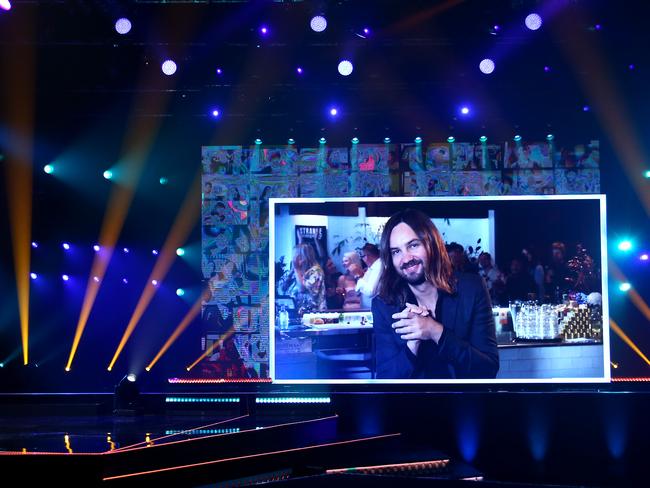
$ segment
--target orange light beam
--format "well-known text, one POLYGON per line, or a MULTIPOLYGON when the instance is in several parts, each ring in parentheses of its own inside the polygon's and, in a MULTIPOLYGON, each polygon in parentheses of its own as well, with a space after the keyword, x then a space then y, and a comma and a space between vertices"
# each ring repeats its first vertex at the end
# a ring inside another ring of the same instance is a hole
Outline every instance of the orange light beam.
POLYGON ((575 15, 557 16, 561 37, 565 37, 559 44, 564 47, 570 64, 574 69, 576 76, 587 93, 596 114, 610 138, 615 151, 622 163, 631 184, 635 190, 646 211, 650 216, 650 193, 641 175, 644 169, 643 165, 647 160, 641 147, 639 135, 630 122, 631 118, 626 113, 624 100, 611 74, 611 70, 602 56, 602 51, 595 48, 593 36, 587 37, 586 33, 574 28, 587 20, 581 9, 577 8, 575 15))
POLYGON ((160 350, 154 358, 145 369, 149 371, 184 331, 189 325, 194 318, 198 315, 201 310, 204 298, 203 293, 190 309, 160 350))
POLYGON ((34 37, 34 18, 32 9, 26 9, 5 26, 10 30, 8 38, 23 40, 18 46, 4 46, 1 52, 2 77, 7 83, 3 91, 4 105, 6 109, 4 120, 11 133, 8 143, 6 167, 6 185, 11 228, 11 232, 20 324, 23 363, 27 366, 29 359, 29 304, 31 249, 32 204, 33 188, 33 152, 35 61, 34 45, 31 41, 34 37))
POLYGON ((217 345, 222 345, 222 343, 235 333, 234 327, 232 327, 227 331, 220 337, 218 341, 213 342, 213 344, 205 349, 207 350, 189 366, 186 368, 188 372, 201 361, 208 356, 213 352, 217 345))
MULTIPOLYGON (((169 97, 169 90, 161 90, 148 93, 139 98, 133 110, 124 146, 124 156, 122 160, 122 177, 114 183, 109 199, 98 242, 102 250, 95 254, 91 271, 88 278, 86 291, 68 360, 65 369, 69 371, 91 312, 128 212, 147 159, 161 123, 161 117, 139 117, 143 113, 158 113, 165 105, 169 97), (100 281, 93 280, 96 275, 100 281)), ((157 86, 158 82, 153 73, 144 77, 143 86, 157 86)))
POLYGON ((636 345, 623 331, 614 320, 610 318, 610 325, 612 329, 630 348, 650 366, 650 361, 636 345))
MULTIPOLYGON (((640 312, 644 315, 647 320, 650 321, 650 308, 644 300, 633 287, 631 289, 627 291, 627 295, 640 312)), ((613 276, 618 280, 622 282, 629 282, 627 278, 614 261, 609 260, 609 269, 613 276)))
POLYGON ((172 265, 176 257, 176 249, 185 242, 195 223, 199 219, 200 204, 201 176, 198 172, 176 217, 175 221, 151 273, 130 320, 108 367, 109 372, 112 368, 157 291, 157 287, 152 284, 152 280, 156 280, 161 283, 172 265))

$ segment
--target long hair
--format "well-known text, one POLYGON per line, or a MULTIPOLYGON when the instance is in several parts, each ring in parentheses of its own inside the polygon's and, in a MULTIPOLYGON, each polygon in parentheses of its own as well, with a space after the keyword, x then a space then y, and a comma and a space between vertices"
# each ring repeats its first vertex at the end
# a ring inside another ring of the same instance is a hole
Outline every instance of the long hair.
POLYGON ((425 271, 425 279, 430 282, 439 289, 452 294, 455 288, 455 281, 451 261, 446 250, 444 241, 440 233, 428 216, 420 211, 412 209, 406 209, 398 212, 389 218, 384 227, 380 241, 380 256, 382 264, 382 272, 378 284, 377 293, 387 304, 405 304, 409 292, 408 283, 398 273, 393 264, 390 249, 390 237, 393 230, 399 223, 404 223, 411 227, 422 243, 427 253, 428 259, 428 265, 425 271))
POLYGON ((295 246, 293 250, 292 265, 293 263, 294 270, 298 271, 302 275, 309 269, 316 264, 318 264, 314 250, 312 246, 308 244, 300 243, 295 246))

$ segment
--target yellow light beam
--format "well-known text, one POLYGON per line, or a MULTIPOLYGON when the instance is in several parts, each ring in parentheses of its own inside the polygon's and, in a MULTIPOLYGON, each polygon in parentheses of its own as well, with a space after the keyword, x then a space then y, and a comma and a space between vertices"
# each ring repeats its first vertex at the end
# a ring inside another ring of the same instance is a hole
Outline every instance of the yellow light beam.
POLYGON ((151 362, 145 369, 149 371, 157 362, 169 348, 186 329, 194 318, 198 315, 201 310, 202 305, 205 298, 202 294, 187 313, 180 323, 151 362))
POLYGON ((2 76, 6 83, 3 93, 5 111, 3 119, 11 134, 7 148, 6 169, 6 184, 11 227, 11 233, 19 313, 23 361, 26 366, 29 360, 29 298, 30 278, 32 207, 34 105, 35 63, 34 44, 28 41, 34 38, 34 22, 32 9, 27 9, 5 24, 8 31, 8 39, 21 39, 25 41, 17 45, 5 45, 1 52, 2 76))
MULTIPOLYGON (((132 201, 147 158, 162 121, 159 117, 140 117, 141 113, 158 113, 168 101, 169 91, 162 91, 153 91, 138 98, 131 117, 124 146, 125 156, 122 160, 122 177, 114 183, 111 191, 98 242, 102 250, 95 254, 91 271, 88 278, 86 291, 68 360, 65 369, 70 370, 74 358, 101 285, 132 201), (100 281, 94 280, 95 275, 100 281)), ((144 77, 143 86, 156 86, 156 80, 152 73, 144 77)))
MULTIPOLYGON (((631 289, 627 291, 627 295, 640 312, 644 315, 647 320, 650 321, 650 308, 644 300, 633 287, 631 289)), ((618 280, 622 282, 629 282, 627 278, 615 262, 609 259, 609 269, 613 276, 618 280)))
POLYGON ((578 79, 588 95, 597 116, 610 138, 615 151, 623 165, 629 180, 636 192, 646 211, 650 216, 650 193, 641 175, 644 169, 643 165, 647 160, 642 149, 639 136, 632 124, 625 108, 624 100, 611 74, 612 71, 601 54, 604 50, 596 48, 594 38, 574 27, 587 20, 583 11, 576 5, 574 15, 557 15, 558 22, 551 25, 558 25, 562 41, 558 44, 564 48, 571 66, 572 66, 578 79))
POLYGON ((161 284, 176 257, 176 249, 185 242, 195 223, 199 219, 200 204, 201 176, 199 171, 195 178, 176 217, 175 221, 151 273, 147 281, 144 289, 111 361, 108 367, 109 372, 113 367, 124 347, 157 291, 157 287, 152 284, 152 280, 156 280, 161 284))
POLYGON ((186 368, 188 372, 195 367, 198 363, 208 356, 211 355, 214 350, 217 346, 222 346, 225 341, 231 336, 235 333, 234 327, 232 327, 227 331, 216 341, 207 348, 206 347, 206 351, 189 366, 186 368))
POLYGON ((646 362, 646 364, 650 366, 650 361, 636 345, 623 331, 614 320, 610 318, 610 325, 613 331, 640 357, 646 362))

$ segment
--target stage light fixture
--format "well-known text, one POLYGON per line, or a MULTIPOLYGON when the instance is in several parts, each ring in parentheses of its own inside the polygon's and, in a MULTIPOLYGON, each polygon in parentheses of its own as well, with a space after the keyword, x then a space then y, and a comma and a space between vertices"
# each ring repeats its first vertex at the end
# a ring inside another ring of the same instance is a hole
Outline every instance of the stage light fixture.
POLYGON ((359 139, 357 137, 353 137, 351 140, 351 143, 355 145, 359 143, 359 139))
POLYGON ((159 182, 160 185, 167 185, 169 181, 168 178, 164 177, 160 177, 159 182))
POLYGON ((128 284, 128 280, 127 278, 123 278, 122 281, 123 284, 128 284))
POLYGON ((650 256, 646 253, 643 253, 640 257, 639 259, 642 261, 648 261, 649 257, 650 256))
POLYGON ((132 27, 132 25, 131 21, 127 18, 120 18, 116 21, 115 26, 115 28, 116 32, 122 35, 124 35, 130 32, 132 27))
POLYGON ((633 246, 631 241, 629 240, 623 240, 619 242, 617 246, 620 251, 627 252, 631 250, 633 246))
POLYGON ((533 31, 537 30, 541 27, 543 22, 541 17, 539 14, 535 13, 530 13, 525 19, 525 24, 528 29, 533 31))
POLYGON ((488 58, 485 58, 480 62, 479 67, 480 71, 484 74, 490 74, 494 72, 495 68, 495 64, 493 60, 488 58))
POLYGON ((153 255, 157 255, 159 254, 158 250, 154 249, 153 248, 152 253, 153 255))
POLYGON ((643 174, 644 178, 649 179, 650 179, 650 170, 645 170, 643 174))
POLYGON ((263 25, 259 27, 259 32, 261 36, 266 36, 269 34, 269 30, 268 26, 264 25, 263 25))
POLYGON ((99 283, 100 280, 98 276, 94 276, 93 279, 94 282, 99 283))
POLYGON ((66 242, 65 241, 62 245, 62 248, 67 251, 68 250, 70 249, 70 244, 66 242))
POLYGON ((343 76, 349 76, 353 71, 353 64, 348 60, 343 60, 339 62, 338 67, 338 72, 343 76))
POLYGON ((32 272, 30 273, 30 277, 32 280, 36 280, 38 277, 38 275, 36 273, 32 272))
POLYGON ((127 254, 130 253, 130 249, 126 247, 123 248, 123 253, 127 254))
POLYGON ((184 248, 181 247, 176 249, 176 253, 178 256, 182 256, 185 255, 185 251, 184 248))
POLYGON ((48 164, 44 166, 43 171, 47 174, 52 174, 54 171, 54 167, 52 164, 48 164))
POLYGON ((115 387, 114 392, 114 408, 113 413, 119 415, 134 415, 142 412, 142 405, 140 399, 140 391, 137 382, 136 374, 126 374, 115 387))
POLYGON ((2 10, 8 11, 10 10, 12 6, 9 0, 0 0, 0 9, 4 9, 2 10))
POLYGON ((588 105, 584 105, 582 108, 583 112, 587 112, 590 111, 590 107, 588 105))
POLYGON ((221 68, 217 68, 216 71, 217 75, 219 75, 219 76, 223 74, 223 70, 221 68))
POLYGON ((63 274, 61 278, 65 282, 69 281, 69 275, 65 274, 63 274))
POLYGON ((319 139, 319 143, 322 145, 326 144, 326 142, 327 142, 325 137, 322 137, 319 139))
POLYGON ((543 69, 546 73, 550 72, 551 70, 550 66, 546 65, 545 65, 543 69))
POLYGON ((287 142, 288 145, 293 145, 295 144, 295 140, 293 138, 289 138, 287 142))
POLYGON ((36 249, 37 248, 39 247, 38 243, 36 241, 32 241, 31 246, 31 247, 36 249))
POLYGON ((185 290, 182 288, 178 288, 176 291, 176 295, 180 297, 184 296, 185 294, 185 290))
POLYGON ((488 139, 487 136, 482 135, 481 137, 480 135, 479 141, 482 143, 486 143, 488 139))
POLYGON ((547 134, 546 139, 550 142, 554 140, 554 135, 552 134, 547 134))
POLYGON ((363 32, 365 35, 369 35, 370 33, 370 29, 367 27, 365 27, 363 28, 363 32))
POLYGON ((303 68, 301 67, 297 67, 296 70, 297 74, 302 75, 303 73, 303 68))
POLYGON ((626 282, 619 284, 619 290, 623 292, 628 292, 632 287, 630 283, 626 282))
POLYGON ((455 138, 454 136, 450 136, 447 138, 447 142, 450 143, 450 144, 455 142, 455 138))
POLYGON ((387 144, 391 143, 391 138, 389 137, 385 137, 384 139, 384 143, 387 144))
POLYGON ((460 109, 460 113, 463 115, 469 115, 470 112, 470 108, 467 106, 462 106, 460 109))
POLYGON ((315 32, 322 32, 326 30, 327 26, 327 22, 326 18, 322 15, 317 15, 312 17, 310 21, 310 25, 311 29, 315 32))
POLYGON ((516 134, 513 138, 514 141, 517 142, 521 142, 522 138, 522 136, 518 134, 516 134))
POLYGON ((95 252, 99 252, 100 250, 100 246, 96 244, 93 247, 93 248, 95 252))
POLYGON ((635 69, 635 65, 633 64, 629 64, 628 67, 629 70, 633 70, 635 69))
POLYGON ((501 29, 501 26, 497 24, 495 24, 489 29, 489 33, 492 35, 498 35, 501 29))
POLYGON ((110 170, 105 170, 103 173, 103 177, 108 180, 111 180, 113 177, 113 172, 110 170))
POLYGON ((217 109, 213 109, 211 112, 212 117, 214 118, 218 118, 221 114, 219 110, 217 109))
POLYGON ((177 69, 177 65, 176 64, 173 60, 169 59, 163 62, 161 66, 162 71, 165 75, 170 76, 176 73, 177 69))
POLYGON ((330 116, 335 117, 338 115, 338 109, 335 107, 331 107, 329 111, 330 116))
POLYGON ((254 142, 256 146, 257 145, 261 145, 262 144, 262 140, 260 138, 256 138, 254 142))
POLYGON ((423 140, 420 136, 416 136, 418 137, 415 137, 414 142, 417 144, 421 144, 423 140))
POLYGON ((151 282, 152 285, 154 286, 158 286, 159 283, 158 280, 153 279, 151 282))

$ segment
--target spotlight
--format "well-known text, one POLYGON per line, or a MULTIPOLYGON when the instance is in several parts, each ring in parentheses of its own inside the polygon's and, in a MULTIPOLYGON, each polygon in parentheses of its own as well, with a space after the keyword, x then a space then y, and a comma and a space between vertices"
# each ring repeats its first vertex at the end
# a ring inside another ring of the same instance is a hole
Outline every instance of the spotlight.
POLYGON ((492 35, 498 35, 501 29, 501 26, 497 24, 495 24, 489 29, 489 33, 492 35))
POLYGON ((163 62, 161 66, 162 71, 165 75, 170 76, 176 73, 177 69, 177 67, 176 63, 172 60, 168 59, 163 62))
POLYGON ((115 29, 118 34, 124 35, 130 32, 131 28, 132 28, 132 24, 130 20, 126 18, 121 18, 116 21, 115 25, 115 29))
POLYGON ((370 29, 367 27, 365 27, 363 28, 363 32, 365 35, 369 35, 370 33, 370 29))
POLYGON ((641 255, 639 259, 642 261, 648 261, 649 257, 650 256, 646 253, 645 253, 641 255))
POLYGON ((357 137, 353 137, 351 140, 352 144, 354 144, 355 145, 359 143, 359 139, 357 137))
POLYGON ((353 71, 353 64, 348 60, 342 60, 338 65, 338 72, 343 76, 349 76, 353 71))
POLYGON ((332 107, 329 111, 330 115, 333 117, 337 116, 338 114, 338 109, 336 107, 332 107))
POLYGON ((552 134, 547 134, 546 138, 549 142, 554 140, 554 135, 552 134))
POLYGON ((178 288, 176 291, 176 295, 180 297, 184 296, 185 294, 185 290, 181 288, 178 288))
POLYGON ((123 284, 128 284, 128 280, 127 278, 123 278, 122 281, 123 284))
POLYGON ((633 64, 629 64, 628 67, 629 70, 633 70, 635 69, 635 65, 633 64))
POLYGON ((177 248, 176 253, 178 256, 182 256, 186 253, 185 252, 184 248, 180 247, 181 248, 177 248))
POLYGON ((259 29, 259 33, 264 36, 265 36, 269 33, 269 29, 266 25, 262 25, 259 29))
POLYGON ((551 70, 550 66, 546 65, 545 65, 543 69, 546 73, 550 72, 551 70))
POLYGON ((302 75, 303 73, 303 68, 301 67, 297 67, 296 70, 297 74, 302 75))
POLYGON ((260 138, 256 138, 254 142, 256 145, 260 145, 262 144, 262 140, 260 138))
POLYGON ((52 174, 54 171, 54 167, 52 164, 48 164, 44 166, 43 171, 47 174, 52 174))
POLYGON ((539 29, 542 25, 542 19, 540 15, 536 13, 530 13, 525 19, 525 24, 527 28, 534 31, 539 29))
POLYGON ((39 246, 37 242, 33 241, 32 242, 31 244, 32 248, 38 248, 39 246))
POLYGON ((419 136, 417 136, 414 140, 415 143, 417 144, 421 144, 422 142, 422 138, 419 136))
POLYGON ((322 137, 319 139, 319 143, 322 145, 326 144, 327 141, 326 140, 324 137, 322 137))
POLYGON ((68 249, 69 251, 70 247, 69 243, 65 242, 62 244, 62 248, 67 251, 68 249))
POLYGON ((65 274, 62 275, 62 280, 65 282, 69 281, 69 275, 65 274))
POLYGON ((326 29, 327 25, 327 21, 325 17, 322 15, 317 15, 313 17, 312 17, 310 21, 310 25, 311 29, 315 32, 322 32, 326 29))
POLYGON ((212 117, 214 118, 218 118, 220 115, 220 111, 217 109, 213 109, 211 112, 212 117))
POLYGON ((619 290, 623 292, 627 292, 628 291, 632 288, 630 283, 626 282, 619 284, 619 290))
POLYGON ((160 177, 159 182, 160 185, 164 185, 163 186, 168 184, 168 178, 164 177, 160 177))
POLYGON ((514 141, 517 142, 521 142, 522 138, 522 136, 518 134, 516 134, 513 138, 514 141))
POLYGON ((487 136, 483 136, 485 135, 481 136, 480 135, 479 141, 482 143, 486 143, 488 139, 487 136))
POLYGON ((99 283, 100 280, 98 276, 94 276, 93 279, 94 282, 99 283))
POLYGON ((645 170, 643 174, 644 178, 649 179, 650 179, 650 170, 645 170))
POLYGON ((453 143, 455 142, 455 138, 454 136, 450 136, 447 138, 447 142, 449 143, 453 143))
POLYGON ((38 275, 36 273, 32 272, 30 273, 30 277, 32 280, 36 280, 38 277, 38 275))
POLYGON ((158 286, 158 282, 159 284, 158 280, 155 280, 155 279, 151 281, 151 284, 154 286, 158 286))
POLYGON ((289 138, 287 142, 288 145, 293 145, 295 144, 295 140, 293 138, 289 138))
POLYGON ((121 379, 119 383, 115 386, 114 395, 114 408, 113 413, 119 415, 134 415, 142 412, 142 406, 140 400, 140 395, 139 388, 136 381, 137 377, 133 374, 128 374, 121 379))
POLYGON ((384 143, 387 144, 391 143, 391 138, 389 137, 385 137, 384 139, 384 143))
POLYGON ((633 246, 631 241, 629 240, 623 240, 619 242, 617 246, 620 251, 626 252, 631 250, 633 246))
POLYGON ((124 253, 127 254, 130 252, 130 249, 126 247, 124 247, 123 250, 124 253))
POLYGON ((9 0, 0 0, 0 9, 7 11, 9 11, 11 8, 11 4, 9 0))
POLYGON ((582 108, 583 112, 588 112, 590 109, 591 108, 587 105, 584 105, 582 108))
POLYGON ((484 74, 489 74, 493 73, 495 69, 495 65, 494 61, 488 58, 485 58, 480 62, 479 67, 480 71, 484 74))
POLYGON ((113 177, 113 173, 111 170, 107 170, 103 172, 103 177, 108 180, 111 180, 113 177))
POLYGON ((462 106, 460 109, 460 113, 463 115, 469 115, 470 112, 470 108, 467 106, 462 106))
POLYGON ((100 250, 100 246, 96 244, 93 247, 93 248, 95 252, 99 252, 100 250))
POLYGON ((219 75, 219 76, 223 74, 223 70, 221 68, 217 68, 216 71, 217 75, 219 75))
POLYGON ((153 255, 157 255, 159 254, 158 250, 154 249, 153 248, 152 253, 153 255))

